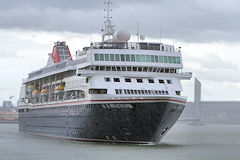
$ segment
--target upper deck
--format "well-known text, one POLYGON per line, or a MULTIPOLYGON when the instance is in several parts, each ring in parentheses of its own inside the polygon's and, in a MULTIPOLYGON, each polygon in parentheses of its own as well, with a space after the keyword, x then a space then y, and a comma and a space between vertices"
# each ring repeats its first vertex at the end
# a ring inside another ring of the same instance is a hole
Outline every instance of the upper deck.
MULTIPOLYGON (((91 49, 119 49, 142 50, 153 50, 169 52, 175 52, 175 49, 173 45, 168 45, 161 43, 156 43, 138 42, 92 42, 90 46, 91 49)), ((87 49, 89 48, 84 48, 87 49)))

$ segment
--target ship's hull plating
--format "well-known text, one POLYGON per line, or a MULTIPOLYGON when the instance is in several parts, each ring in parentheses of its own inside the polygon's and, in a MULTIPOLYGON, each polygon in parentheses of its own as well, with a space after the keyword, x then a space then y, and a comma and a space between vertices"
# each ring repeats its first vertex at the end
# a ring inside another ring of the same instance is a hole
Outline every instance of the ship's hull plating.
POLYGON ((145 102, 143 103, 125 103, 95 104, 67 105, 52 107, 48 107, 31 109, 27 109, 19 114, 19 128, 20 132, 40 135, 55 136, 82 140, 105 141, 139 143, 158 143, 162 138, 178 119, 184 108, 184 104, 173 103, 169 102, 145 102))

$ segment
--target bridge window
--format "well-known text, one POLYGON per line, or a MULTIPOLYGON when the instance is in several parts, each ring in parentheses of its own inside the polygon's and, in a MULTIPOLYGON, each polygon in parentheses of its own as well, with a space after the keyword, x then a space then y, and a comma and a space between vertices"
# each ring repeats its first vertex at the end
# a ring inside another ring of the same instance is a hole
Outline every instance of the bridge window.
POLYGON ((100 54, 100 61, 104 61, 104 54, 100 54))
POLYGON ((173 57, 172 59, 174 64, 175 62, 176 64, 176 57, 173 57))
POLYGON ((154 57, 154 55, 151 55, 151 62, 155 62, 154 57))
POLYGON ((172 57, 170 56, 168 56, 168 63, 172 63, 172 57))
POLYGON ((105 54, 105 61, 109 61, 109 54, 105 54))
POLYGON ((136 55, 136 61, 139 62, 140 62, 140 55, 136 55))
POLYGON ((131 61, 134 62, 135 62, 135 55, 131 55, 131 61))
POLYGON ((121 54, 121 61, 125 61, 125 55, 123 54, 121 54))
POLYGON ((155 56, 155 62, 159 63, 158 62, 158 56, 155 56))
POLYGON ((150 55, 146 55, 146 61, 149 62, 150 62, 150 55))
POLYGON ((145 56, 146 55, 141 55, 141 62, 145 62, 146 61, 145 56))
POLYGON ((159 56, 159 62, 162 63, 163 63, 163 56, 159 56))
POLYGON ((129 63, 130 59, 130 55, 126 54, 126 61, 128 61, 129 63))
POLYGON ((115 54, 115 59, 116 61, 120 61, 120 57, 119 54, 115 54))
POLYGON ((95 60, 95 61, 99 61, 99 54, 94 54, 95 60))
POLYGON ((180 63, 180 57, 176 57, 176 61, 179 65, 180 63))
POLYGON ((114 54, 110 54, 110 61, 114 61, 114 54))
POLYGON ((167 56, 164 56, 164 63, 168 63, 168 59, 167 56))

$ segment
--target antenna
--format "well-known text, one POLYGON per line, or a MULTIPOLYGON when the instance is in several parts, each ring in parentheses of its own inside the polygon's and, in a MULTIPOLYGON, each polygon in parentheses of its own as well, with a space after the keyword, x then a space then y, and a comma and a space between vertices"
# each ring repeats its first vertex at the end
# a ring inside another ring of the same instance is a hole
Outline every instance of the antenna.
POLYGON ((139 42, 139 22, 137 22, 137 33, 136 34, 137 38, 137 42, 139 42))
POLYGON ((105 22, 104 20, 105 28, 104 32, 102 36, 102 41, 106 40, 105 39, 105 36, 107 36, 109 40, 111 37, 112 35, 113 37, 114 31, 115 24, 114 26, 111 21, 112 17, 110 16, 110 12, 113 10, 109 7, 113 4, 111 1, 105 1, 104 4, 106 5, 106 9, 105 7, 104 11, 107 12, 106 16, 104 16, 105 22))

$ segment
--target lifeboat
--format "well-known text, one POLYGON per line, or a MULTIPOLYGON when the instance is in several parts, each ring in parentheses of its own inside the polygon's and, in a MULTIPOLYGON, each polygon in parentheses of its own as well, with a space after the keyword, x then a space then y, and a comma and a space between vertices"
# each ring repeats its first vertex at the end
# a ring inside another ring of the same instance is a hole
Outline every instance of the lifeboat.
POLYGON ((60 85, 56 87, 55 90, 58 91, 56 90, 60 91, 63 91, 65 86, 64 85, 60 85))
POLYGON ((41 93, 49 93, 49 89, 47 88, 43 89, 42 88, 41 93))
POLYGON ((28 89, 29 88, 30 89, 34 89, 34 85, 29 85, 28 89))

